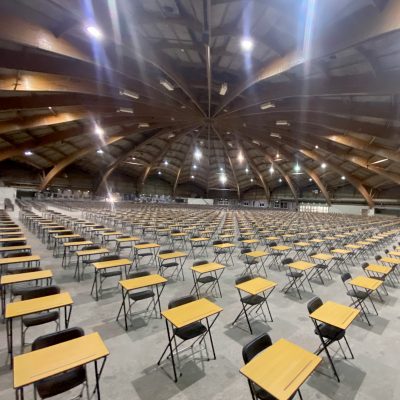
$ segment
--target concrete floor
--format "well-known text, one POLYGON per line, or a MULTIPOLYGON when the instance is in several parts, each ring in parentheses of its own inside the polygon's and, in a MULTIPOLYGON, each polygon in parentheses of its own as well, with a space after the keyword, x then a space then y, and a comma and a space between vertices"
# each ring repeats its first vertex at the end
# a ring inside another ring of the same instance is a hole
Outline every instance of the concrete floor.
MULTIPOLYGON (((33 254, 39 254, 42 258, 41 266, 53 269, 56 283, 63 289, 70 292, 74 300, 70 326, 80 326, 87 332, 98 331, 111 351, 101 381, 102 398, 115 400, 138 399, 145 400, 220 399, 251 400, 246 380, 238 373, 242 364, 241 347, 259 333, 268 332, 274 342, 280 338, 286 338, 313 352, 318 347, 319 341, 307 312, 306 303, 315 294, 325 300, 332 300, 346 305, 350 303, 338 274, 333 274, 333 279, 326 286, 313 282, 314 293, 305 292, 302 301, 293 295, 285 295, 276 290, 270 298, 270 306, 274 319, 273 323, 253 322, 254 336, 250 335, 244 324, 232 328, 231 323, 240 309, 239 297, 234 285, 235 278, 240 274, 243 264, 235 258, 235 267, 226 269, 221 282, 223 297, 214 300, 224 308, 212 331, 218 360, 207 362, 194 361, 190 358, 184 362, 184 374, 176 384, 167 374, 173 371, 167 363, 164 369, 157 367, 156 363, 167 341, 167 337, 164 320, 155 319, 147 321, 139 317, 134 320, 134 327, 127 332, 115 320, 121 301, 121 295, 116 287, 97 302, 89 295, 93 276, 88 274, 83 282, 77 283, 73 278, 73 269, 61 269, 61 259, 55 259, 40 241, 28 231, 28 243, 33 246, 33 254)), ((398 353, 400 349, 400 318, 398 297, 400 293, 398 289, 389 287, 389 296, 385 296, 383 304, 376 302, 379 316, 371 316, 372 327, 357 319, 348 329, 347 336, 355 356, 355 360, 343 360, 338 352, 335 363, 341 379, 341 384, 334 379, 326 358, 318 369, 302 387, 303 399, 383 399, 400 399, 400 389, 398 353)), ((5 325, 0 323, 0 400, 13 400, 12 374, 7 363, 6 338, 5 325)), ((169 282, 162 296, 162 308, 166 309, 169 299, 187 294, 192 286, 192 277, 188 270, 193 260, 188 258, 185 265, 186 281, 169 282)), ((277 282, 281 288, 286 281, 285 273, 268 269, 268 278, 277 282)), ((28 342, 48 330, 49 326, 32 328, 28 332, 28 342)), ((363 275, 360 266, 351 266, 352 276, 363 275)), ((93 366, 89 366, 89 378, 92 387, 94 379, 93 366)), ((16 329, 15 334, 18 348, 19 334, 16 329)), ((33 398, 29 389, 25 398, 33 398)), ((13 213, 14 220, 17 221, 17 214, 13 213)), ((212 259, 210 249, 208 259, 212 259)), ((72 398, 65 395, 59 398, 72 398)))

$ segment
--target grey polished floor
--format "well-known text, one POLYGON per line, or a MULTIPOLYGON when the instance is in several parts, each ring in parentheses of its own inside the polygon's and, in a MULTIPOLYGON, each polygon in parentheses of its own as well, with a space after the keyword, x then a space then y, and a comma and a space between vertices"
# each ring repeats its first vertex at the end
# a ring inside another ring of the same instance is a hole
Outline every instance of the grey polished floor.
MULTIPOLYGON (((115 281, 106 282, 113 287, 97 303, 90 295, 93 274, 87 273, 84 281, 77 283, 73 278, 73 269, 61 269, 61 258, 54 258, 49 250, 30 232, 26 232, 29 242, 33 247, 33 254, 39 254, 42 258, 41 266, 53 268, 56 283, 71 293, 74 303, 70 326, 82 326, 86 333, 94 331, 99 332, 110 350, 110 356, 106 364, 101 382, 102 398, 115 400, 138 399, 144 400, 219 399, 251 400, 247 382, 238 371, 242 365, 241 350, 243 345, 252 339, 244 324, 232 327, 231 322, 240 310, 239 298, 234 285, 234 280, 242 271, 242 262, 235 257, 235 266, 225 270, 221 282, 223 297, 214 300, 224 308, 213 329, 217 360, 202 362, 191 357, 183 361, 183 375, 176 384, 169 376, 172 372, 168 363, 162 368, 157 367, 156 363, 167 341, 167 337, 164 320, 155 319, 147 320, 137 316, 128 332, 114 320, 122 300, 115 281)), ((345 360, 337 352, 335 362, 341 379, 340 384, 335 380, 325 357, 322 364, 303 386, 302 391, 303 399, 380 399, 384 400, 400 398, 399 362, 400 338, 399 288, 388 287, 389 295, 384 297, 384 303, 376 302, 379 314, 370 316, 372 327, 357 319, 348 330, 347 336, 355 356, 355 360, 345 360)), ((325 286, 313 281, 314 293, 305 292, 301 301, 295 295, 284 295, 278 291, 286 281, 285 273, 268 268, 268 278, 279 283, 279 287, 270 298, 270 306, 274 319, 273 323, 253 322, 254 336, 267 331, 275 342, 280 338, 286 338, 312 351, 318 347, 319 340, 316 336, 306 308, 306 302, 316 294, 324 300, 332 300, 345 304, 350 303, 339 275, 334 272, 332 281, 328 281, 325 286)), ((13 400, 12 376, 7 359, 5 324, 0 324, 0 400, 13 400)), ((194 260, 188 259, 185 265, 185 281, 173 281, 168 284, 162 296, 162 307, 166 308, 169 299, 189 293, 193 283, 188 268, 194 260)), ((28 342, 50 328, 35 327, 28 330, 28 342)), ((350 266, 353 276, 364 274, 359 266, 350 266)), ((15 331, 17 351, 20 351, 18 325, 15 331)), ((91 387, 94 380, 93 367, 89 366, 89 374, 91 387)), ((73 393, 59 397, 64 399, 73 397, 73 393)), ((29 389, 25 398, 33 398, 29 389)), ((208 259, 212 259, 211 250, 208 259)))

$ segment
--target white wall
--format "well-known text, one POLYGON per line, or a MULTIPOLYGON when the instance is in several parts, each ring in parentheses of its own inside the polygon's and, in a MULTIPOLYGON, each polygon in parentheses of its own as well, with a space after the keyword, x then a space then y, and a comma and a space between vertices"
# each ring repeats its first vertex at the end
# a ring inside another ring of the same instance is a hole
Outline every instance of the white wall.
POLYGON ((369 207, 365 206, 357 205, 333 204, 329 209, 329 213, 338 213, 347 214, 362 215, 362 210, 368 210, 368 215, 374 215, 374 209, 369 210, 369 207))
POLYGON ((192 198, 188 198, 188 204, 205 205, 213 205, 214 200, 212 199, 193 198, 192 198))
POLYGON ((9 198, 14 204, 16 197, 16 188, 8 187, 0 187, 0 209, 4 209, 4 199, 7 198, 9 198))

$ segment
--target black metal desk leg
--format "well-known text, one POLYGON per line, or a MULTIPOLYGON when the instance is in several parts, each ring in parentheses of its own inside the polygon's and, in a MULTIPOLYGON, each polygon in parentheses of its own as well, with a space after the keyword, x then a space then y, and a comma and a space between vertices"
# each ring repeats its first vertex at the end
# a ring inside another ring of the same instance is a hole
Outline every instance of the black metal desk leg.
POLYGON ((173 366, 174 376, 174 381, 177 382, 177 375, 175 363, 173 352, 174 351, 172 345, 172 338, 170 334, 170 330, 168 322, 168 320, 166 320, 167 331, 169 343, 170 352, 171 360, 173 366))

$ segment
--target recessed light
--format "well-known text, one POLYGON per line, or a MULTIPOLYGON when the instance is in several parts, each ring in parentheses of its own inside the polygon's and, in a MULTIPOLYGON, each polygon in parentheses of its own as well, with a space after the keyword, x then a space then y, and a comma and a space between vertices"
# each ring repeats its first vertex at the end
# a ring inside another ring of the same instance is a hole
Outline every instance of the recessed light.
POLYGON ((100 127, 96 125, 94 131, 98 136, 102 136, 104 134, 104 130, 100 127))
POLYGON ((342 180, 346 180, 346 177, 344 176, 341 177, 342 180))
POLYGON ((220 171, 223 172, 224 171, 223 167, 220 167, 220 171))
POLYGON ((312 178, 309 178, 309 182, 312 182, 313 181, 312 178))
POLYGON ((281 179, 280 177, 278 181, 281 183, 282 181, 282 177, 281 179))
POLYGON ((300 171, 300 167, 298 163, 294 166, 294 168, 295 172, 299 172, 300 171))
POLYGON ((136 93, 126 89, 121 89, 119 92, 119 94, 125 96, 135 99, 139 99, 139 94, 136 93))
POLYGON ((86 27, 86 30, 88 34, 96 39, 102 39, 103 35, 100 29, 97 27, 93 25, 90 25, 86 27))
POLYGON ((195 178, 192 174, 191 177, 191 179, 194 179, 195 178))
POLYGON ((145 122, 142 122, 138 124, 138 128, 146 128, 150 127, 149 123, 145 122))
POLYGON ((315 145, 315 149, 319 149, 319 146, 317 145, 315 145))
POLYGON ((240 151, 238 155, 238 159, 239 163, 241 163, 245 160, 244 159, 242 152, 240 151))
POLYGON ((33 154, 33 152, 29 150, 28 150, 24 152, 24 155, 27 156, 32 156, 33 154))
POLYGON ((224 83, 222 83, 220 88, 219 93, 221 96, 225 96, 226 93, 228 89, 228 85, 225 81, 224 83))
POLYGON ((252 177, 250 180, 250 182, 253 182, 254 181, 252 177))
POLYGON ((168 165, 168 161, 166 159, 164 162, 164 165, 168 166, 166 165, 168 165))
POLYGON ((223 184, 225 184, 227 182, 227 178, 225 174, 221 174, 219 178, 220 182, 223 184))
POLYGON ((162 175, 162 172, 160 171, 158 171, 158 175, 162 175))
POLYGON ((248 170, 247 166, 245 170, 246 174, 249 173, 249 168, 248 170))
POLYGON ((322 169, 324 169, 328 166, 327 165, 326 163, 322 163, 321 166, 322 169))
POLYGON ((276 126, 288 126, 291 124, 288 121, 284 120, 279 120, 277 121, 276 122, 276 126))
POLYGON ((121 107, 116 111, 122 113, 126 113, 133 114, 134 112, 135 111, 131 108, 121 107))
POLYGON ((161 85, 169 91, 174 91, 174 87, 172 83, 165 79, 161 79, 160 82, 161 85))
POLYGON ((251 51, 253 49, 254 45, 254 43, 252 39, 248 37, 243 37, 240 42, 241 48, 245 51, 251 51))
POLYGON ((194 158, 195 156, 196 160, 200 160, 202 156, 202 154, 200 150, 198 149, 196 149, 194 153, 194 158))
POLYGON ((269 171, 271 174, 274 173, 274 168, 272 164, 269 169, 269 171))
POLYGON ((260 109, 263 110, 265 110, 270 108, 274 108, 276 107, 274 103, 270 102, 266 102, 268 103, 265 103, 261 105, 260 104, 260 109))
POLYGON ((193 165, 193 169, 197 169, 197 165, 193 165))
POLYGON ((97 152, 98 154, 102 154, 105 152, 101 149, 98 149, 97 152))

